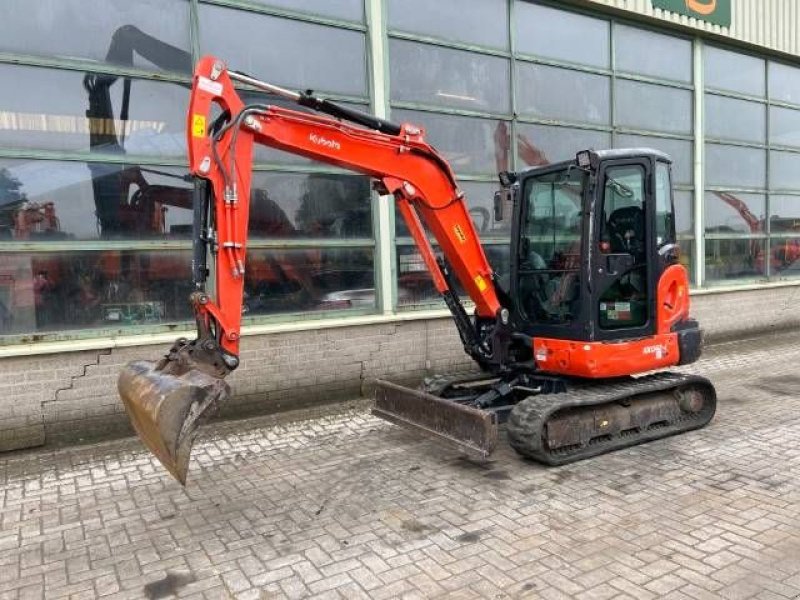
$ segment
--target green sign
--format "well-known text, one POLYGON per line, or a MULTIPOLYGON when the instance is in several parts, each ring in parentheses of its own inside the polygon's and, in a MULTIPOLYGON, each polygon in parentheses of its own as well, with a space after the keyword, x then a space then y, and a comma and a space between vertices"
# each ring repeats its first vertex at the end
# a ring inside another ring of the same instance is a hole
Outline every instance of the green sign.
POLYGON ((731 0, 652 0, 652 5, 657 8, 661 8, 673 12, 692 17, 725 27, 729 27, 731 23, 731 0))

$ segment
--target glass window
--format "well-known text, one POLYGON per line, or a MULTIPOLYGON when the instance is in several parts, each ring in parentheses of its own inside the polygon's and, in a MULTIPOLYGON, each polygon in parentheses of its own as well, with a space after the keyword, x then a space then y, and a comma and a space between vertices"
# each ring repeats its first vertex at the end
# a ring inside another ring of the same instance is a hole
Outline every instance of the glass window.
POLYGON ((507 170, 510 166, 509 156, 510 150, 510 123, 488 119, 437 114, 427 112, 392 109, 392 121, 399 123, 408 122, 424 127, 427 141, 443 154, 455 172, 461 174, 494 174, 501 170, 507 170))
POLYGON ((770 274, 782 278, 795 278, 800 277, 800 238, 783 238, 770 240, 770 274))
POLYGON ((249 232, 251 237, 279 238, 372 238, 372 198, 369 178, 356 175, 314 173, 310 174, 258 172, 253 172, 249 232))
POLYGON ((692 142, 688 141, 648 136, 637 136, 618 133, 615 137, 615 148, 650 148, 662 151, 672 157, 672 171, 673 179, 676 184, 691 184, 693 180, 693 147, 692 142))
POLYGON ((691 41, 673 36, 660 34, 647 30, 617 24, 614 29, 615 43, 615 68, 619 71, 638 74, 690 83, 692 79, 692 46, 691 41))
POLYGON ((547 66, 518 62, 517 67, 517 81, 518 109, 520 113, 543 119, 561 120, 599 124, 608 124, 610 120, 610 77, 585 73, 547 66))
POLYGON ((673 190, 673 194, 675 215, 675 224, 676 232, 678 237, 693 236, 694 211, 693 193, 688 191, 673 190))
POLYGON ((748 194, 737 192, 716 191, 705 193, 704 209, 705 213, 705 233, 736 233, 759 234, 763 233, 766 211, 766 200, 764 195, 758 194, 748 194))
POLYGON ((201 53, 224 57, 230 67, 266 79, 272 83, 292 88, 307 89, 357 96, 367 96, 365 35, 361 32, 297 21, 204 4, 199 5, 201 53), (268 40, 268 49, 253 40, 268 40))
POLYGON ((793 146, 800 147, 800 111, 776 106, 770 106, 770 135, 769 140, 771 145, 793 146))
POLYGON ((616 125, 640 130, 661 131, 688 134, 692 133, 692 92, 685 90, 624 80, 617 80, 615 91, 615 111, 616 125))
POLYGON ((363 21, 364 13, 364 0, 250 0, 254 2, 265 5, 288 9, 292 11, 308 13, 315 15, 338 18, 355 21, 363 21))
POLYGON ((510 206, 506 207, 503 221, 494 221, 494 194, 499 188, 499 183, 460 181, 459 186, 465 194, 473 222, 481 237, 482 242, 486 242, 491 238, 501 238, 506 240, 510 234, 512 215, 510 206))
POLYGON ((509 59, 402 40, 389 39, 391 100, 403 102, 416 102, 474 110, 507 113, 510 107, 509 94, 509 59))
POLYGON ((141 166, 133 164, 90 163, 71 161, 0 160, 0 239, 19 241, 52 241, 106 239, 143 239, 187 237, 191 235, 192 211, 192 186, 181 178, 186 169, 141 166))
POLYGON ((800 196, 778 195, 770 195, 770 233, 793 233, 800 236, 800 196))
POLYGON ((259 249, 251 248, 248 252, 245 285, 244 316, 251 316, 267 314, 362 308, 375 309, 376 302, 373 253, 373 249, 303 249, 289 250, 259 249))
POLYGON ((105 250, 96 251, 45 253, 0 253, 0 334, 14 334, 88 328, 123 328, 133 326, 166 324, 189 319, 192 315, 188 299, 193 287, 191 280, 191 252, 174 250, 153 252, 105 250))
POLYGON ((705 282, 723 284, 732 280, 745 279, 758 279, 766 277, 766 261, 764 260, 765 240, 761 239, 706 239, 705 244, 705 282))
POLYGON ((771 100, 780 101, 789 103, 800 104, 800 69, 783 64, 774 62, 769 62, 769 92, 771 100))
POLYGON ((69 0, 5 0, 4 5, 4 18, 0 20, 0 51, 52 57, 85 59, 91 61, 151 70, 191 72, 192 66, 189 38, 189 2, 184 0, 69 0))
POLYGON ((705 94, 705 123, 706 135, 712 138, 764 143, 766 136, 766 105, 759 103, 719 96, 712 94, 705 94))
POLYGON ((426 0, 389 0, 388 5, 388 24, 390 28, 455 41, 500 48, 508 48, 508 2, 504 0, 437 0, 433 2, 426 0))
POLYGON ((669 168, 666 164, 659 162, 656 169, 656 221, 655 225, 656 237, 656 243, 658 247, 670 243, 674 243, 675 239, 672 231, 674 220, 674 214, 672 202, 670 178, 670 172, 669 168))
POLYGON ((732 186, 764 189, 766 185, 766 151, 758 149, 729 146, 707 143, 705 147, 706 163, 706 184, 713 186, 732 186))
POLYGON ((563 169, 552 173, 542 174, 528 179, 522 191, 522 197, 526 207, 525 221, 520 226, 521 235, 518 292, 520 306, 531 321, 552 324, 566 324, 572 322, 580 308, 580 268, 582 261, 582 205, 584 173, 577 169, 563 169))
POLYGON ((541 57, 605 68, 610 66, 609 36, 610 22, 527 2, 515 2, 515 40, 517 52, 541 57))
POLYGON ((688 270, 690 285, 694 285, 694 255, 695 241, 686 239, 678 239, 679 253, 679 264, 683 265, 688 270))
POLYGON ((396 266, 397 280, 398 306, 408 307, 423 304, 428 304, 438 301, 440 297, 433 284, 432 279, 420 253, 414 244, 398 244, 396 250, 397 261, 396 266))
POLYGON ((521 124, 517 124, 517 148, 519 161, 518 168, 524 168, 530 166, 538 166, 575 158, 578 151, 589 149, 601 150, 611 147, 611 136, 608 132, 552 126, 521 124))
POLYGON ((704 61, 705 84, 707 88, 723 90, 761 97, 765 97, 765 60, 758 58, 706 45, 704 61))
POLYGON ((113 154, 184 156, 186 151, 185 126, 188 89, 184 85, 131 78, 127 107, 127 115, 123 115, 126 93, 125 78, 74 71, 0 64, 0 77, 15 84, 0 86, 0 146, 7 148, 94 152, 113 154))
POLYGON ((770 188, 775 189, 792 190, 796 189, 800 190, 800 170, 797 165, 800 165, 800 154, 794 152, 778 151, 770 151, 770 188))

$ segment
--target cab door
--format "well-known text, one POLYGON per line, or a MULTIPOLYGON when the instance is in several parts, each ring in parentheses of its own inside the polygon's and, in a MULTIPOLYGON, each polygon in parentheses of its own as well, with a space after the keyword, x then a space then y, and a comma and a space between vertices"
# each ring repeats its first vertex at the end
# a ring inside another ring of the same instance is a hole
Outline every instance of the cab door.
POLYGON ((653 229, 653 166, 651 160, 643 159, 609 161, 601 165, 597 185, 591 258, 592 282, 591 312, 595 340, 630 339, 655 334, 655 287, 653 229))

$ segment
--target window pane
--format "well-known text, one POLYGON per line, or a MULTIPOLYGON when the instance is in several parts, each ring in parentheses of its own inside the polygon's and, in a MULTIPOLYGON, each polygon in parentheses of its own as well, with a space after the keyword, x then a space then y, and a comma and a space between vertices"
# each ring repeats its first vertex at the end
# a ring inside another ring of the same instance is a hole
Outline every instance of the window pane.
POLYGON ((483 242, 491 238, 499 238, 506 239, 510 234, 512 214, 511 207, 507 205, 503 221, 495 221, 493 208, 494 194, 499 188, 499 183, 479 182, 463 182, 458 182, 461 189, 465 194, 473 222, 483 242))
MULTIPOLYGON (((694 210, 693 193, 686 191, 676 191, 673 193, 675 213, 675 225, 677 237, 684 236, 692 236, 694 233, 693 227, 694 219, 694 210)), ((681 245, 683 248, 683 241, 681 245)))
POLYGON ((774 106, 770 107, 770 144, 779 145, 800 147, 800 111, 774 106))
POLYGON ((369 178, 356 175, 324 174, 300 174, 265 172, 254 172, 251 193, 250 225, 249 232, 252 237, 282 238, 372 238, 372 200, 369 178))
POLYGON ((721 186, 725 185, 758 188, 764 188, 766 184, 766 150, 721 145, 717 144, 705 144, 706 162, 706 185, 721 186))
POLYGON ((764 223, 766 212, 766 200, 764 195, 733 192, 715 191, 717 192, 706 192, 704 204, 705 220, 705 233, 738 233, 759 234, 764 232, 764 223))
POLYGON ((136 252, 107 250, 100 252, 36 253, 30 254, 0 253, 0 334, 14 334, 71 329, 104 328, 124 329, 129 326, 166 324, 189 319, 191 314, 188 298, 192 289, 189 251, 136 252))
POLYGON ((790 196, 770 195, 770 231, 773 233, 800 233, 800 196, 790 196))
POLYGON ((761 97, 765 96, 765 60, 758 58, 717 48, 706 46, 704 61, 705 84, 707 88, 731 91, 761 97))
POLYGON ((363 8, 364 4, 363 0, 251 0, 257 3, 280 8, 285 8, 293 11, 357 21, 363 21, 364 14, 363 8))
POLYGON ((725 283, 732 280, 762 278, 766 276, 766 263, 764 259, 764 250, 765 240, 731 239, 707 239, 705 243, 705 277, 707 283, 725 283))
POLYGON ((679 251, 679 263, 687 269, 689 276, 690 287, 694 285, 694 248, 695 244, 694 240, 679 239, 678 241, 679 251))
POLYGON ((457 174, 494 174, 501 170, 507 170, 509 166, 510 123, 495 120, 447 115, 397 109, 392 109, 392 120, 398 123, 407 122, 422 126, 426 132, 426 140, 445 156, 457 174))
POLYGON ((482 111, 484 110, 505 113, 509 111, 509 59, 395 39, 389 39, 390 63, 391 99, 395 101, 416 102, 482 111))
POLYGON ((692 95, 690 91, 624 80, 617 80, 615 91, 616 125, 642 130, 661 131, 688 134, 692 132, 692 95))
POLYGON ((673 181, 677 184, 691 184, 693 180, 693 147, 692 142, 688 141, 654 137, 650 136, 637 136, 622 134, 616 134, 615 139, 615 148, 652 148, 667 153, 673 159, 672 168, 673 181))
POLYGON ((618 24, 614 28, 615 42, 615 68, 620 71, 685 82, 692 82, 692 46, 689 40, 656 33, 646 30, 618 24))
POLYGON ((388 22, 389 28, 456 41, 506 49, 508 45, 508 4, 506 0, 437 0, 433 2, 426 0, 390 0, 388 4, 389 11, 388 22))
POLYGON ((800 69, 779 63, 769 62, 769 86, 770 98, 773 100, 797 104, 800 104, 800 69))
POLYGON ((527 2, 515 2, 515 39, 517 52, 525 54, 606 68, 609 67, 609 23, 610 22, 527 2))
POLYGON ((312 249, 277 251, 273 249, 249 249, 245 285, 244 315, 249 316, 279 313, 287 313, 356 308, 375 308, 375 303, 373 249, 312 249))
POLYGON ((367 96, 366 75, 365 35, 360 32, 229 9, 202 3, 199 7, 201 53, 224 57, 230 67, 266 79, 272 83, 298 89, 309 89, 359 96, 367 96), (268 40, 268 49, 253 40, 268 40))
POLYGON ((770 274, 782 278, 795 278, 800 277, 800 239, 796 238, 788 238, 786 239, 775 239, 770 242, 770 274))
POLYGON ((800 165, 800 154, 792 152, 770 151, 770 189, 796 189, 800 190, 800 170, 797 165, 800 165))
POLYGON ((658 246, 675 241, 674 236, 670 230, 670 224, 674 222, 674 213, 672 205, 672 199, 670 179, 670 168, 664 163, 658 161, 656 172, 656 233, 658 246))
POLYGON ((705 108, 706 134, 713 138, 764 143, 766 134, 766 106, 759 103, 724 97, 711 94, 705 94, 705 108))
POLYGON ((519 62, 517 68, 518 112, 543 119, 562 120, 600 124, 610 124, 610 78, 606 76, 584 73, 553 67, 519 62))
POLYGON ((70 0, 5 0, 4 5, 4 16, 0 21, 0 51, 63 58, 77 58, 117 65, 132 66, 145 69, 190 72, 192 68, 189 38, 189 3, 185 0, 70 0))
POLYGON ((537 166, 574 158, 577 152, 588 149, 603 149, 611 147, 611 135, 607 132, 576 129, 554 126, 518 124, 517 129, 517 146, 519 162, 518 168, 523 168, 527 166, 537 166))
POLYGON ((8 148, 98 152, 114 154, 185 156, 185 113, 188 102, 188 89, 182 85, 131 78, 128 119, 120 120, 124 97, 124 79, 117 77, 71 71, 9 65, 0 65, 0 78, 15 84, 0 86, 0 146, 8 148), (93 90, 87 93, 85 86, 93 90), (110 105, 105 104, 110 96, 110 105))
POLYGON ((0 159, 0 239, 19 241, 44 241, 110 239, 140 239, 188 237, 191 233, 192 213, 191 185, 181 179, 186 169, 72 161, 32 161, 0 159))

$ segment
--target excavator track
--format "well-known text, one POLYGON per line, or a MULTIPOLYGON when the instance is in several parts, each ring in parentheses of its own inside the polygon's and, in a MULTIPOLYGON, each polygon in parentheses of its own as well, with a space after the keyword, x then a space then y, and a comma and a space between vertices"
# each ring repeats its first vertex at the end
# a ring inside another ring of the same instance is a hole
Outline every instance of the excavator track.
POLYGON ((511 411, 507 422, 508 442, 522 456, 553 466, 562 465, 608 452, 700 428, 709 423, 716 411, 716 392, 710 381, 703 377, 670 372, 665 372, 637 378, 625 378, 598 383, 582 382, 573 384, 563 393, 530 396, 517 403, 511 411))

